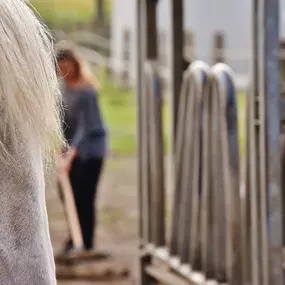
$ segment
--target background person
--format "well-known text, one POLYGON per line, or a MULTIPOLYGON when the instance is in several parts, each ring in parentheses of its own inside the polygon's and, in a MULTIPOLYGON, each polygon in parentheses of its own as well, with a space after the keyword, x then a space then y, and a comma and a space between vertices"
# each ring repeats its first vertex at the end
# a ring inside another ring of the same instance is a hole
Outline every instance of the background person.
MULTIPOLYGON (((79 218, 84 244, 85 250, 89 250, 93 249, 94 229, 96 220, 95 217, 95 204, 99 181, 107 151, 107 134, 106 129, 102 120, 97 98, 97 91, 92 82, 89 75, 85 71, 83 62, 72 49, 64 48, 57 51, 58 74, 63 80, 63 92, 65 112, 64 121, 65 125, 64 130, 65 137, 70 147, 62 156, 59 163, 60 171, 67 171, 69 174, 79 218)), ((68 253, 73 247, 71 238, 69 238, 63 250, 64 253, 68 253)))

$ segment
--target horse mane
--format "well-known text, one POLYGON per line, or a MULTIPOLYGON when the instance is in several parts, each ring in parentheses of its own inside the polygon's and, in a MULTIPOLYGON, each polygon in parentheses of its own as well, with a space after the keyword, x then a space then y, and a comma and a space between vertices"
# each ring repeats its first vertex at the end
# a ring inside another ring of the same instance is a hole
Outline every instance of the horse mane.
POLYGON ((61 96, 56 75, 54 50, 52 38, 46 27, 39 20, 28 6, 28 1, 22 0, 0 0, 0 159, 7 163, 7 154, 10 154, 11 144, 13 149, 19 147, 19 133, 25 141, 31 139, 39 143, 43 151, 45 165, 49 165, 51 161, 54 162, 63 142, 61 127, 61 96))

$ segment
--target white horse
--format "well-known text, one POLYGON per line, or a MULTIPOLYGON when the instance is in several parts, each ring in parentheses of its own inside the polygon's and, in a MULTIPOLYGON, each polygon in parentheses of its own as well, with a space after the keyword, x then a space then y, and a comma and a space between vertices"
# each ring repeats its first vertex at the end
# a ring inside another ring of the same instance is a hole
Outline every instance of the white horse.
POLYGON ((44 179, 47 166, 53 165, 62 142, 60 123, 60 98, 53 57, 53 47, 48 33, 23 0, 0 0, 0 285, 52 285, 56 284, 54 260, 49 233, 45 197, 45 184, 44 179))

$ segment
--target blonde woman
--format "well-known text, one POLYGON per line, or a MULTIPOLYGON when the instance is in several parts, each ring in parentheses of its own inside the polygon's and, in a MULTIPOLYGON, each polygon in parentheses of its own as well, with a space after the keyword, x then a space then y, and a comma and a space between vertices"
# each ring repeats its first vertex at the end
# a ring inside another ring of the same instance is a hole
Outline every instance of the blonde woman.
MULTIPOLYGON (((105 126, 102 120, 101 114, 97 98, 97 90, 93 85, 88 74, 85 71, 84 66, 81 60, 72 49, 65 48, 58 50, 57 54, 58 72, 64 83, 64 88, 63 92, 65 111, 65 123, 64 132, 70 148, 62 157, 60 161, 60 166, 61 170, 69 172, 80 223, 85 249, 89 250, 93 249, 95 217, 95 201, 99 180, 107 151, 107 134, 105 126)), ((62 252, 67 253, 73 248, 72 240, 69 238, 62 252)))

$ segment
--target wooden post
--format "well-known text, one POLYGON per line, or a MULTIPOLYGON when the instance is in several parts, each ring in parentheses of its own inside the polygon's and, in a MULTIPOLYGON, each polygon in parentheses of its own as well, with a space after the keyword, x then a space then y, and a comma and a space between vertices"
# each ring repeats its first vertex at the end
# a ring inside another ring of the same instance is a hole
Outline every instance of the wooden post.
POLYGON ((190 30, 186 30, 184 33, 184 55, 187 60, 191 62, 193 61, 195 56, 194 53, 194 38, 193 34, 190 30))
POLYGON ((104 25, 105 21, 104 4, 105 1, 103 0, 95 0, 96 14, 96 24, 98 24, 102 26, 104 25))
POLYGON ((123 56, 122 54, 123 59, 123 63, 122 78, 122 82, 124 86, 128 86, 130 78, 129 77, 130 59, 130 31, 127 29, 126 28, 123 32, 123 39, 122 43, 123 47, 123 56))
POLYGON ((219 32, 214 34, 213 52, 213 63, 215 64, 220 62, 225 63, 225 52, 225 38, 223 33, 219 32))

